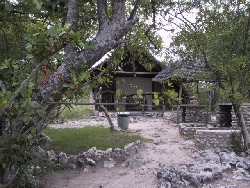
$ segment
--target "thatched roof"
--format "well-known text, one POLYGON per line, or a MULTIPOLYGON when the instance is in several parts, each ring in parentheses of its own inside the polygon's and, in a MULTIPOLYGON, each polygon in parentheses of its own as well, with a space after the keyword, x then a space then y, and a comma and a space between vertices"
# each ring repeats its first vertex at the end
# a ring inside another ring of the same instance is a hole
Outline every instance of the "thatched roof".
POLYGON ((170 65, 167 66, 153 78, 153 81, 162 82, 160 81, 165 81, 171 79, 175 79, 183 81, 207 81, 211 80, 211 72, 206 68, 204 63, 198 60, 194 61, 189 61, 179 60, 174 63, 170 65))

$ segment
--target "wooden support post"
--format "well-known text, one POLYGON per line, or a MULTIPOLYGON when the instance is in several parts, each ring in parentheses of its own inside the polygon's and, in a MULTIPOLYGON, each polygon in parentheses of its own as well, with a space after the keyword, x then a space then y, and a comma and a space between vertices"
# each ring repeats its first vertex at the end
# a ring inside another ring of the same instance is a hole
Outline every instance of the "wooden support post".
MULTIPOLYGON (((183 86, 181 82, 180 84, 179 87, 179 98, 180 100, 182 96, 182 94, 183 86)), ((182 103, 181 100, 180 101, 180 105, 182 103)))
POLYGON ((179 115, 180 110, 180 106, 178 106, 177 109, 177 124, 181 123, 180 122, 180 113, 179 115))
POLYGON ((3 122, 4 121, 0 120, 0 136, 4 135, 3 134, 3 122))
POLYGON ((250 149, 250 137, 246 126, 245 121, 243 117, 243 115, 241 111, 241 109, 239 109, 240 117, 242 124, 242 129, 244 136, 244 142, 245 148, 246 150, 250 149))

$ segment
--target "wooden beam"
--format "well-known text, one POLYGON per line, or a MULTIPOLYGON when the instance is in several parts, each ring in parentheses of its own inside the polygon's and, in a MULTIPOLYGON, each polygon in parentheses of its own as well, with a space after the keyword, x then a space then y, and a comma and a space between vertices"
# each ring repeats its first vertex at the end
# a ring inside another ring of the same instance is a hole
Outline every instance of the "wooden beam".
MULTIPOLYGON (((181 99, 183 87, 182 83, 180 83, 179 88, 179 99, 181 99)), ((181 104, 181 101, 180 102, 181 104)))

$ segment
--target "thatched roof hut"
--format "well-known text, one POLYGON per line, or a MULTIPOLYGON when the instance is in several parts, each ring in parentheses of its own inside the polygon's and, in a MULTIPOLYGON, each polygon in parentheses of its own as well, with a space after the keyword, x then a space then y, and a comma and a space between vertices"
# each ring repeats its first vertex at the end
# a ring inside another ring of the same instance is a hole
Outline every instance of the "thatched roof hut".
POLYGON ((153 81, 160 82, 172 79, 173 80, 177 80, 183 82, 188 82, 207 81, 211 81, 211 72, 208 70, 203 62, 199 60, 193 61, 189 61, 179 60, 174 63, 170 65, 168 65, 160 72, 153 78, 153 81))
MULTIPOLYGON (((179 89, 178 88, 179 97, 183 97, 183 103, 189 103, 190 97, 188 92, 183 84, 184 83, 190 82, 194 82, 198 84, 200 81, 211 82, 215 82, 212 78, 212 73, 205 65, 205 63, 200 60, 193 60, 181 59, 167 66, 152 79, 153 82, 160 82, 169 81, 175 85, 177 85, 179 89)), ((197 88, 197 94, 199 93, 198 89, 198 85, 197 88)))

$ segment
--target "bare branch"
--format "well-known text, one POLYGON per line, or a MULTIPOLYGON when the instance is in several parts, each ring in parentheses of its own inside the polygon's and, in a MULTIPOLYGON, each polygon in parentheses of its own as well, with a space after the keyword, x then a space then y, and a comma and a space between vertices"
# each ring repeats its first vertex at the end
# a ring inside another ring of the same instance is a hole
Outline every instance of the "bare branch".
POLYGON ((176 29, 171 29, 159 28, 155 28, 158 30, 163 30, 167 32, 174 32, 175 30, 176 29))
POLYGON ((6 104, 5 103, 4 110, 8 109, 11 105, 12 103, 19 94, 21 91, 28 83, 31 79, 37 72, 41 67, 42 65, 42 63, 38 64, 35 68, 36 69, 33 69, 29 76, 26 78, 15 92, 6 104))
POLYGON ((151 0, 152 9, 153 17, 153 26, 155 30, 156 27, 156 4, 155 0, 151 0))
POLYGON ((154 48, 157 49, 158 49, 158 47, 153 40, 149 34, 149 33, 151 30, 152 29, 156 26, 153 24, 151 25, 150 26, 146 31, 145 34, 151 43, 152 45, 153 43, 154 48))
MULTIPOLYGON (((110 125, 110 129, 113 130, 114 129, 114 125, 109 114, 108 113, 108 112, 104 105, 100 104, 98 106, 102 109, 106 117, 107 118, 110 125)), ((93 95, 95 101, 97 101, 97 97, 101 95, 101 90, 99 89, 100 90, 96 93, 95 91, 96 95, 95 93, 94 96, 93 95)))
POLYGON ((97 11, 99 24, 99 28, 101 31, 101 27, 102 28, 108 23, 109 19, 107 11, 107 0, 97 0, 97 11))
POLYGON ((141 0, 137 0, 135 5, 130 15, 128 20, 130 20, 134 19, 137 11, 141 3, 141 0))
POLYGON ((245 54, 247 51, 247 42, 249 37, 250 23, 250 12, 248 15, 247 26, 245 30, 245 35, 244 37, 243 48, 245 54))

